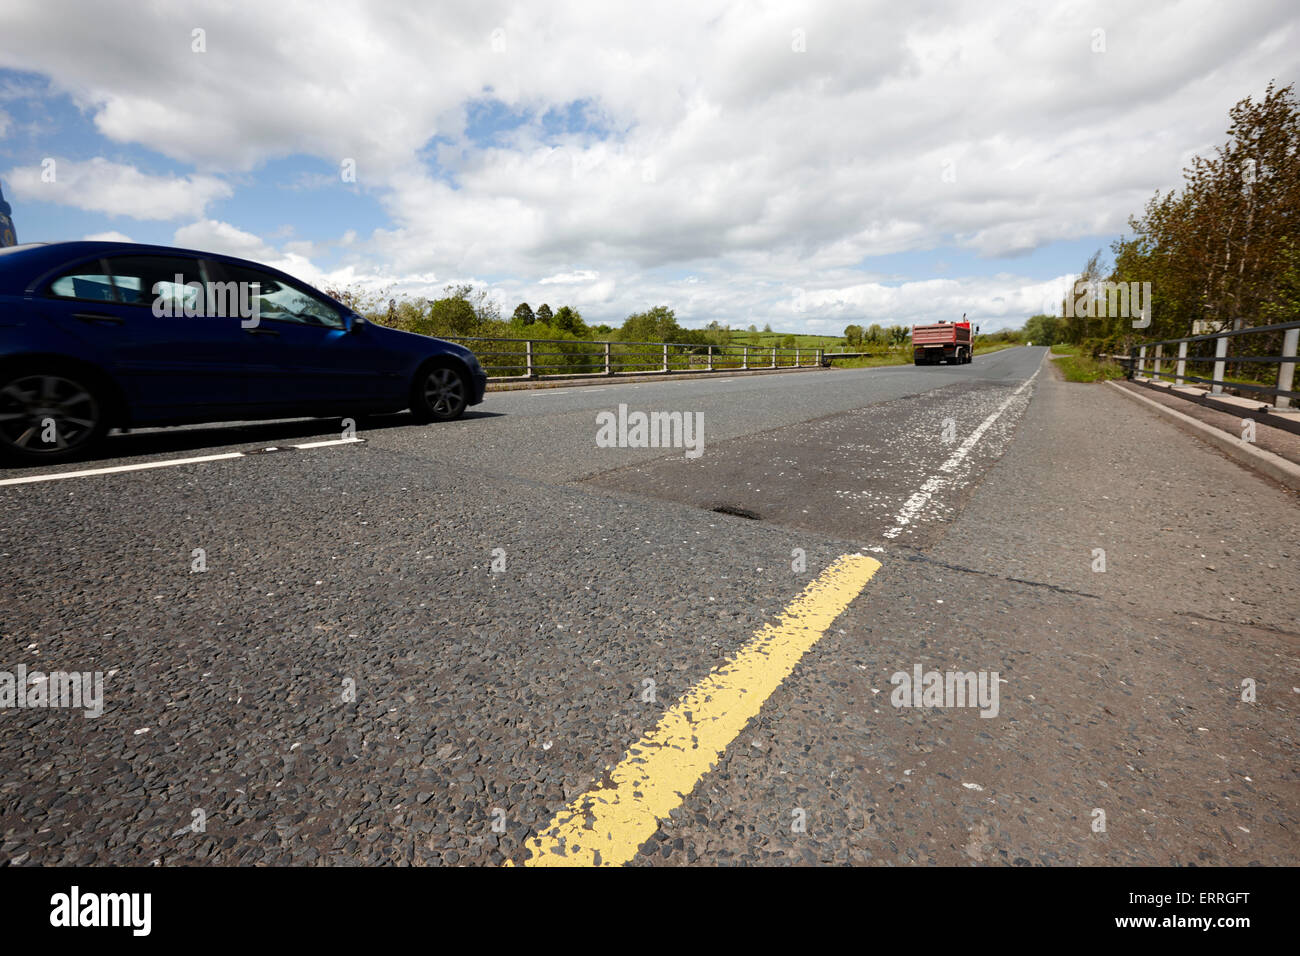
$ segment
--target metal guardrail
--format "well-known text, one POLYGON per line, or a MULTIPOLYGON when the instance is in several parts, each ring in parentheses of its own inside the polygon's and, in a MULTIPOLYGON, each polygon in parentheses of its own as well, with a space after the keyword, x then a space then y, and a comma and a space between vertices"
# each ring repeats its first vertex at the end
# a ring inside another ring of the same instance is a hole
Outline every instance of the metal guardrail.
POLYGON ((1132 347, 1128 356, 1113 355, 1109 357, 1128 363, 1127 376, 1130 380, 1137 376, 1151 376, 1158 379, 1172 379, 1175 387, 1190 382, 1210 385, 1210 395, 1222 394, 1225 387, 1273 396, 1275 407, 1280 409, 1291 408, 1291 399, 1300 399, 1300 392, 1293 390, 1298 341, 1300 341, 1300 321, 1158 341, 1132 347), (1228 355, 1228 343, 1233 337, 1282 331, 1281 355, 1253 355, 1233 356, 1228 355), (1274 364, 1278 366, 1276 385, 1272 387, 1245 382, 1226 380, 1227 363, 1274 364), (1188 355, 1189 343, 1215 341, 1215 352, 1213 356, 1188 355), (1194 375, 1186 372, 1187 364, 1213 366, 1210 378, 1194 375), (1164 347, 1178 345, 1177 357, 1164 355, 1164 347), (1175 361, 1175 372, 1163 371, 1164 362, 1175 361), (1153 364, 1149 371, 1146 367, 1148 360, 1153 364))
POLYGON ((515 381, 554 378, 614 377, 620 375, 749 370, 821 366, 823 349, 750 346, 725 346, 655 342, 617 342, 553 339, 518 339, 493 337, 438 336, 444 340, 464 344, 473 350, 493 381, 515 381))

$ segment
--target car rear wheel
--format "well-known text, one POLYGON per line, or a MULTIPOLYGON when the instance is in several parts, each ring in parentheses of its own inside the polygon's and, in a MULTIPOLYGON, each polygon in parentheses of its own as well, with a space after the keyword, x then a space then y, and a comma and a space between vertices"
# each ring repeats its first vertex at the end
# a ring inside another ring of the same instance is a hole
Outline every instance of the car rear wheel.
POLYGON ((25 464, 55 463, 73 458, 91 449, 103 436, 108 429, 107 409, 100 389, 82 372, 49 369, 12 369, 0 372, 0 457, 11 462, 25 464))
POLYGON ((461 416, 467 406, 468 396, 468 386, 465 376, 453 367, 441 365, 424 368, 417 376, 413 392, 411 409, 416 418, 423 422, 453 420, 461 416))

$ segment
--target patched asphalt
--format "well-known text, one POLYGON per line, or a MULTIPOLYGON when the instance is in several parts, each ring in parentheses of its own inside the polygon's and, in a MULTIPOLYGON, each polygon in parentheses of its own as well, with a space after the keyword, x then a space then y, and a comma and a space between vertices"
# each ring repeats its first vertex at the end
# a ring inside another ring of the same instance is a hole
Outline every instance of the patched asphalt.
MULTIPOLYGON (((958 443, 1040 367, 1043 349, 1016 349, 952 368, 833 371, 494 394, 467 419, 421 428, 398 416, 362 427, 358 444, 0 489, 1 668, 105 670, 105 714, 95 720, 58 710, 0 712, 0 859, 13 863, 497 864, 522 858, 523 841, 621 757, 672 701, 748 640, 837 555, 870 546, 885 566, 643 851, 639 863, 892 863, 1297 862, 1295 500, 1105 389, 1056 383, 1047 367, 975 446, 915 524, 893 541, 880 533, 954 448, 941 431, 952 418, 958 443), (890 708, 888 675, 914 665, 998 670, 1004 679, 1001 715, 890 708), (705 454, 596 447, 596 413, 623 402, 633 408, 704 413, 705 454), (1231 691, 1244 675, 1259 681, 1259 703, 1241 704, 1231 691), (716 504, 751 509, 761 521, 711 512, 716 504), (1093 546, 1107 547, 1108 571, 1090 571, 1093 546), (191 573, 191 549, 202 547, 209 570, 191 573), (1107 811, 1108 832, 1091 831, 1095 808, 1107 811), (806 832, 791 830, 794 809, 806 810, 806 832)), ((102 466, 338 437, 337 421, 115 436, 102 466)))

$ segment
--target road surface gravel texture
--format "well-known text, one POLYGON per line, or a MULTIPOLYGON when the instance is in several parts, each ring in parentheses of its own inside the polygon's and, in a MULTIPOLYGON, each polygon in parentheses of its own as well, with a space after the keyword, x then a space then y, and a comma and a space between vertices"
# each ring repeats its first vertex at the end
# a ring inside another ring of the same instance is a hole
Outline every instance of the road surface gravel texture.
POLYGON ((624 861, 636 865, 835 864, 1296 864, 1300 858, 1297 716, 1300 711, 1300 516, 1295 495, 1235 463, 1108 387, 1064 383, 1038 347, 981 355, 970 366, 841 370, 493 393, 458 423, 419 427, 403 415, 361 422, 358 443, 289 448, 341 437, 337 420, 191 428, 113 436, 97 462, 0 473, 0 670, 102 672, 103 716, 66 708, 11 707, 0 712, 0 861, 15 864, 518 864, 568 856, 554 826, 572 803, 580 830, 600 842, 599 802, 683 703, 783 627, 799 645, 762 700, 734 688, 753 715, 727 734, 712 767, 677 791, 624 861), (680 448, 598 447, 596 414, 618 408, 703 415, 703 455, 689 459, 680 448), (972 706, 896 706, 895 674, 921 671, 997 673, 996 715, 972 706), (853 554, 861 572, 824 628, 798 630, 827 575, 853 554), (12 479, 274 447, 283 450, 172 466, 13 484, 12 479))

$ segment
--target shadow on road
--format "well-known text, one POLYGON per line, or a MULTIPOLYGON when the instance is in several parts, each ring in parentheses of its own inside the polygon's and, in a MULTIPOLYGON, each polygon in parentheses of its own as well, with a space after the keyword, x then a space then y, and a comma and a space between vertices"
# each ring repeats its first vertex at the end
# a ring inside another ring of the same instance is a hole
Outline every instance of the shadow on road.
MULTIPOLYGON (((313 418, 262 422, 228 423, 153 429, 110 434, 91 456, 84 456, 62 464, 105 464, 119 459, 192 451, 200 454, 232 446, 280 444, 336 439, 342 436, 341 418, 313 418)), ((366 416, 357 420, 357 436, 364 438, 366 433, 411 426, 438 428, 439 422, 420 426, 408 411, 389 415, 366 416)), ((502 413, 467 410, 460 421, 500 417, 502 413)), ((20 465, 0 467, 0 473, 39 472, 41 467, 20 465)))

